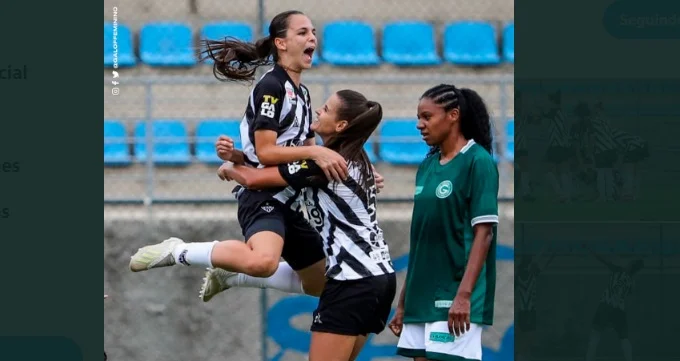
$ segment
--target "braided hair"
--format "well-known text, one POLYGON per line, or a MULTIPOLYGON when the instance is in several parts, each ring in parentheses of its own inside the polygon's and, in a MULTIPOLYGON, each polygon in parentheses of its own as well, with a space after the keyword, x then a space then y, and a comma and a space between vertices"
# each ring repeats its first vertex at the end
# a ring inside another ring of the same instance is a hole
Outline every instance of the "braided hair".
MULTIPOLYGON (((486 106, 480 95, 474 90, 465 88, 459 89, 453 85, 441 84, 427 90, 421 97, 421 99, 429 99, 438 105, 442 106, 446 113, 458 107, 460 114, 460 130, 465 139, 474 139, 475 142, 492 154, 492 138, 490 117, 486 106)), ((437 145, 430 148, 427 156, 437 153, 441 148, 437 145)))

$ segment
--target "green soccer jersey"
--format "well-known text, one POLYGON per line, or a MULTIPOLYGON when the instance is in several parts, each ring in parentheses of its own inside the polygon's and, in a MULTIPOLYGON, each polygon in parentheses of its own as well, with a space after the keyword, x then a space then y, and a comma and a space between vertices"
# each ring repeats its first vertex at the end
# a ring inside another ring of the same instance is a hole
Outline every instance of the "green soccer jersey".
MULTIPOLYGON (((460 153, 444 165, 440 165, 440 152, 430 156, 421 163, 416 176, 416 185, 411 230, 410 248, 404 305, 404 323, 422 323, 448 320, 448 312, 464 274, 473 239, 473 225, 480 223, 498 223, 498 196, 499 180, 497 167, 491 155, 481 146, 470 140, 460 153)), ((471 298, 471 322, 491 325, 493 320, 496 273, 496 225, 494 225, 492 241, 485 264, 474 287, 471 298)))

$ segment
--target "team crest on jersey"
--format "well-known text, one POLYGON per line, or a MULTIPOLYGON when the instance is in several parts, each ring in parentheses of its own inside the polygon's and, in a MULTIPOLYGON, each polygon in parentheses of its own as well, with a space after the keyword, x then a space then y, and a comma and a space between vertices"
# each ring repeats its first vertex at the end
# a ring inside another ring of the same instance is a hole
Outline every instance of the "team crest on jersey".
POLYGON ((296 104, 296 94, 294 89, 292 85, 288 82, 285 83, 286 96, 292 104, 296 104))
POLYGON ((452 182, 448 180, 444 180, 446 181, 443 181, 437 186, 436 191, 436 195, 437 197, 442 199, 448 197, 452 192, 452 182))

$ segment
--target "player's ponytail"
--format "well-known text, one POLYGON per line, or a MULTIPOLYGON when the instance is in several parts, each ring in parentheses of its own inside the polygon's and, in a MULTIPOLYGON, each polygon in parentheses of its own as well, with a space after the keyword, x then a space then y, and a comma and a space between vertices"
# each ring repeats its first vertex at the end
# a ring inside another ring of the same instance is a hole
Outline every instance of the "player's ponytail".
POLYGON ((212 40, 202 40, 201 61, 208 59, 213 59, 213 73, 218 80, 225 81, 253 81, 258 67, 276 62, 280 59, 273 39, 280 37, 285 37, 289 24, 289 17, 293 15, 305 15, 299 11, 292 10, 281 13, 274 17, 269 26, 269 35, 262 38, 253 43, 246 42, 233 38, 226 38, 220 41, 212 40))
POLYGON ((462 113, 460 126, 461 132, 466 139, 474 139, 475 142, 492 154, 492 142, 491 123, 487 108, 482 98, 478 93, 471 89, 463 88, 460 92, 464 101, 465 110, 461 112, 462 113))
POLYGON ((325 146, 337 152, 342 156, 352 165, 358 167, 362 178, 355 180, 361 185, 364 190, 373 185, 373 174, 370 161, 367 154, 364 149, 365 144, 381 122, 383 113, 381 105, 374 101, 370 101, 362 94, 352 90, 341 90, 336 93, 341 102, 341 106, 337 110, 337 114, 338 120, 344 120, 348 122, 346 127, 340 132, 331 137, 326 143, 325 146))

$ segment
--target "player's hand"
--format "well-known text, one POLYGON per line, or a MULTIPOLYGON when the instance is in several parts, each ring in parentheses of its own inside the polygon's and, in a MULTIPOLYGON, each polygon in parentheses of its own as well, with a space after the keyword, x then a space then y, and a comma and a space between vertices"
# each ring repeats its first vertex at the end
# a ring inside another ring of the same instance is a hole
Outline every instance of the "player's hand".
POLYGON ((403 308, 399 307, 398 307, 393 318, 388 325, 388 326, 395 336, 399 337, 402 331, 403 327, 403 318, 404 312, 403 308))
POLYGON ((234 180, 230 177, 230 171, 233 170, 234 164, 234 163, 227 161, 220 166, 217 173, 219 178, 222 180, 226 181, 230 181, 234 180))
POLYGON ((448 328, 450 333, 458 337, 470 329, 470 293, 458 293, 455 297, 448 313, 448 328))
POLYGON ((375 179, 375 183, 377 188, 377 193, 380 193, 381 189, 385 187, 384 183, 385 179, 384 178, 381 174, 378 173, 373 165, 371 165, 374 175, 375 179))
POLYGON ((322 169, 329 181, 335 180, 342 183, 348 176, 347 162, 343 157, 336 152, 323 146, 313 146, 311 159, 322 169))
POLYGON ((229 136, 221 135, 218 139, 215 144, 215 149, 217 154, 219 158, 225 161, 230 161, 234 148, 234 141, 229 136))

